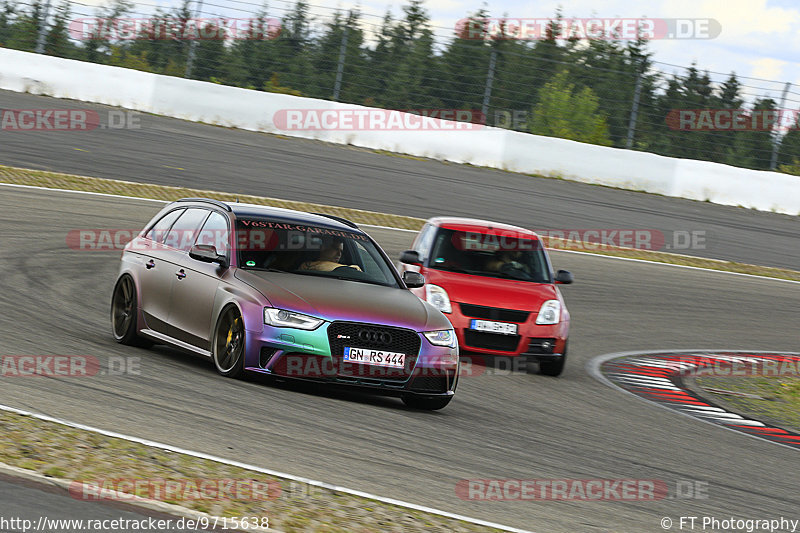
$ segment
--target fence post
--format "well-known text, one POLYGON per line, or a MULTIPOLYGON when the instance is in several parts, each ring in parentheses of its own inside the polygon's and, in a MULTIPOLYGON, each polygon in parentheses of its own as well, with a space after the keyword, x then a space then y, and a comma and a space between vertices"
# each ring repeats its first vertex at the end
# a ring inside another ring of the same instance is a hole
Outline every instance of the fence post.
MULTIPOLYGON (((197 39, 192 39, 190 44, 188 53, 185 73, 184 78, 190 78, 193 66, 193 63, 195 55, 195 50, 196 44, 197 39)), ((203 0, 198 0, 197 4, 197 8, 195 12, 195 20, 191 22, 197 24, 200 18, 203 2, 203 0)), ((199 36, 199 30, 198 33, 199 36)))
POLYGON ((333 101, 338 101, 340 93, 346 55, 349 27, 346 22, 343 28, 343 33, 340 50, 335 83, 333 97, 333 101))
POLYGON ((47 21, 49 13, 50 5, 50 0, 47 0, 45 4, 40 22, 36 45, 35 52, 39 54, 43 54, 45 52, 45 48, 47 32, 47 21))
POLYGON ((626 143, 626 148, 630 150, 633 146, 633 143, 637 118, 641 90, 642 76, 641 69, 637 69, 635 86, 631 111, 629 120, 626 143))
MULTIPOLYGON (((783 116, 783 111, 785 107, 786 97, 791 85, 790 82, 786 82, 782 95, 778 111, 778 127, 780 128, 783 116)), ((779 139, 779 135, 775 135, 773 141, 772 153, 771 155, 770 170, 775 170, 777 165, 778 150, 780 144, 779 139)))
POLYGON ((493 80, 495 72, 496 58, 497 54, 496 50, 492 47, 486 81, 482 107, 482 119, 484 124, 488 124, 488 116, 489 106, 492 90, 493 80))

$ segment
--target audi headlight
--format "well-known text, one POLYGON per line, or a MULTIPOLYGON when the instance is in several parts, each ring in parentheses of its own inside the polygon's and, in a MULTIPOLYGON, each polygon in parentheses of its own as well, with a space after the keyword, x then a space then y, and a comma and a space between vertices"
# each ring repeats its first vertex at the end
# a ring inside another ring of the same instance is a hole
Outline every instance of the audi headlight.
POLYGON ((440 311, 444 313, 451 313, 452 309, 449 297, 446 291, 441 287, 433 284, 429 284, 425 286, 426 288, 426 300, 440 311))
POLYGON ((322 324, 324 320, 310 316, 286 310, 273 308, 264 308, 264 323, 276 327, 286 327, 307 330, 314 330, 322 324))
POLYGON ((541 307, 535 323, 539 325, 550 325, 559 323, 561 311, 561 304, 559 300, 547 300, 541 307))
POLYGON ((454 330, 451 329, 447 330, 440 330, 423 332, 423 334, 432 345, 440 346, 455 347, 456 341, 456 336, 454 330))

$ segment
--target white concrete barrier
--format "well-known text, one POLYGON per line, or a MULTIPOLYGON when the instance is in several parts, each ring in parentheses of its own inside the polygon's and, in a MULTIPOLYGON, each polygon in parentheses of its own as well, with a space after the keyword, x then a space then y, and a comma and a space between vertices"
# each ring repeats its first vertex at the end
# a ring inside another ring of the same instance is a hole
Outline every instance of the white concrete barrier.
POLYGON ((654 154, 588 144, 569 140, 527 134, 519 132, 507 131, 503 160, 504 168, 513 171, 538 174, 571 180, 667 195, 671 195, 674 188, 675 170, 678 159, 661 156, 654 154))
POLYGON ((653 154, 605 147, 493 128, 463 129, 456 122, 434 120, 437 128, 422 130, 373 130, 336 129, 306 130, 279 128, 275 118, 289 110, 312 110, 376 112, 370 108, 288 95, 249 90, 0 48, 0 89, 99 103, 211 124, 320 140, 437 159, 548 176, 736 206, 800 215, 800 178, 779 173, 748 170, 715 163, 664 157, 653 154))
POLYGON ((152 100, 156 79, 152 74, 133 70, 70 60, 0 48, 0 88, 15 91, 105 104, 139 110, 143 110, 152 100))
POLYGON ((698 160, 676 159, 677 165, 671 196, 711 202, 726 205, 740 206, 765 211, 771 211, 800 216, 800 177, 782 173, 752 170, 698 160))

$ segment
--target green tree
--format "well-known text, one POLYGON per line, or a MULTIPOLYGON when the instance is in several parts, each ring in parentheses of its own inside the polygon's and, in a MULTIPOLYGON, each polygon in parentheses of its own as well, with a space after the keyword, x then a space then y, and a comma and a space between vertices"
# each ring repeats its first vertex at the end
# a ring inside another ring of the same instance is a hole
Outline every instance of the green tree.
POLYGON ((0 46, 7 46, 14 32, 14 22, 15 10, 13 4, 6 0, 0 5, 0 46))
MULTIPOLYGON (((708 71, 701 75, 693 63, 689 68, 686 76, 682 78, 683 97, 681 103, 682 109, 710 109, 714 108, 713 89, 708 71)), ((714 132, 708 131, 692 131, 686 132, 682 139, 681 148, 683 157, 704 160, 714 160, 718 158, 714 143, 714 132)))
MULTIPOLYGON (((493 39, 491 48, 496 54, 496 64, 489 108, 489 115, 490 123, 495 124, 499 121, 506 120, 513 117, 514 112, 529 109, 535 101, 538 89, 543 85, 544 81, 541 77, 541 73, 532 67, 536 58, 536 53, 533 43, 512 39, 493 39), (510 118, 507 113, 512 113, 510 118)), ((524 123, 516 124, 511 122, 510 127, 519 129, 524 123)), ((478 88, 481 94, 485 86, 482 82, 478 88)), ((484 69, 483 75, 485 84, 486 69, 484 69)))
POLYGON ((195 55, 192 67, 191 78, 208 82, 212 79, 225 81, 227 71, 226 66, 227 51, 225 46, 223 37, 225 34, 223 28, 216 24, 207 24, 200 29, 200 36, 219 36, 219 38, 203 38, 196 41, 195 48, 195 55))
POLYGON ((337 11, 332 20, 326 24, 326 30, 317 40, 313 47, 311 60, 315 73, 313 90, 309 91, 311 96, 322 98, 332 98, 336 79, 343 38, 347 36, 342 77, 342 88, 339 101, 359 102, 367 95, 366 91, 360 86, 363 82, 365 63, 365 57, 361 49, 364 42, 363 32, 360 27, 360 13, 351 10, 345 17, 337 11))
POLYGON ((183 0, 182 4, 174 8, 170 13, 158 8, 148 21, 147 27, 143 29, 136 39, 122 44, 127 52, 136 57, 145 58, 153 72, 164 74, 183 76, 191 42, 183 38, 186 32, 188 22, 193 16, 189 0, 183 0))
POLYGON ((796 112, 796 119, 792 128, 784 134, 780 142, 778 159, 779 169, 784 172, 800 175, 800 112, 796 112))
POLYGON ((441 106, 441 101, 435 97, 435 87, 438 82, 437 75, 439 62, 433 51, 434 39, 429 25, 429 15, 422 5, 422 0, 412 0, 409 4, 403 7, 405 17, 394 27, 391 42, 391 59, 394 64, 382 99, 384 106, 397 109, 437 107, 441 106))
POLYGON ((601 111, 607 117, 610 137, 616 146, 625 146, 627 138, 637 80, 640 84, 639 97, 639 113, 636 126, 636 138, 641 144, 648 136, 652 119, 646 110, 651 108, 658 76, 649 72, 652 64, 645 38, 625 43, 609 35, 590 39, 587 46, 576 47, 570 52, 572 80, 580 87, 588 87, 597 95, 601 111))
MULTIPOLYGON (((733 131, 720 131, 711 133, 714 154, 712 160, 726 164, 737 165, 741 163, 741 159, 736 147, 736 137, 740 133, 733 131)), ((741 86, 735 72, 731 73, 724 83, 720 87, 718 93, 712 97, 712 106, 719 109, 740 110, 744 103, 740 96, 741 86)))
POLYGON ((715 144, 715 132, 711 131, 683 130, 667 128, 666 118, 674 115, 682 110, 702 110, 714 108, 719 102, 714 96, 714 91, 708 72, 701 74, 693 63, 684 76, 674 75, 668 80, 666 91, 657 98, 656 104, 663 123, 663 135, 653 143, 653 148, 656 153, 674 157, 715 161, 721 157, 719 150, 723 145, 715 144))
POLYGON ((48 55, 75 59, 80 57, 80 51, 70 38, 68 26, 72 17, 70 4, 67 0, 63 0, 57 7, 53 18, 53 22, 48 31, 45 43, 45 53, 48 55))
MULTIPOLYGON (((738 163, 742 166, 755 169, 766 170, 770 168, 774 139, 774 133, 770 130, 756 129, 752 130, 735 132, 735 150, 738 156, 738 163)), ((753 115, 760 113, 762 118, 766 113, 777 111, 777 103, 770 98, 759 98, 754 103, 746 122, 751 123, 753 115)), ((756 125, 762 127, 766 125, 764 120, 756 116, 756 125)))
POLYGON ((377 42, 374 48, 366 52, 367 60, 366 67, 371 75, 368 79, 369 86, 366 89, 367 95, 365 99, 365 104, 370 105, 379 105, 386 90, 388 83, 389 74, 393 69, 392 57, 393 53, 392 34, 394 22, 391 14, 388 10, 383 18, 381 27, 376 37, 377 42))
POLYGON ((605 116, 601 114, 597 97, 588 87, 578 90, 568 79, 569 74, 566 70, 562 70, 538 92, 539 102, 533 107, 533 114, 529 124, 529 131, 534 134, 558 137, 583 142, 607 146, 611 145, 605 116))
POLYGON ((143 53, 137 54, 132 52, 121 46, 116 46, 112 45, 111 49, 111 53, 108 59, 108 64, 114 66, 144 71, 152 71, 151 67, 143 53))
MULTIPOLYGON (((10 31, 5 46, 9 48, 26 51, 34 51, 36 46, 38 35, 44 16, 44 6, 42 0, 33 0, 28 11, 16 11, 16 17, 10 27, 10 31)), ((11 13, 7 6, 7 13, 11 13)))
POLYGON ((249 38, 234 41, 230 50, 229 72, 228 77, 234 84, 249 88, 261 88, 271 77, 277 66, 275 41, 278 37, 280 29, 270 26, 271 19, 269 19, 266 11, 262 10, 252 22, 249 27, 249 38))
POLYGON ((306 93, 313 84, 314 71, 311 61, 311 46, 312 42, 311 21, 309 13, 309 4, 304 0, 298 0, 292 9, 282 20, 282 29, 278 38, 275 42, 276 58, 275 72, 279 75, 281 83, 286 86, 306 93))
POLYGON ((486 80, 491 50, 486 31, 486 21, 488 14, 484 9, 469 18, 467 23, 457 30, 454 38, 441 55, 440 62, 442 68, 440 74, 441 82, 433 85, 433 92, 446 108, 480 109, 482 105, 482 97, 486 80))
POLYGON ((112 45, 117 37, 117 33, 116 29, 119 19, 131 13, 134 6, 131 0, 114 0, 110 4, 103 8, 96 11, 96 18, 100 23, 93 29, 84 46, 86 56, 89 61, 97 63, 107 63, 112 55, 112 45))

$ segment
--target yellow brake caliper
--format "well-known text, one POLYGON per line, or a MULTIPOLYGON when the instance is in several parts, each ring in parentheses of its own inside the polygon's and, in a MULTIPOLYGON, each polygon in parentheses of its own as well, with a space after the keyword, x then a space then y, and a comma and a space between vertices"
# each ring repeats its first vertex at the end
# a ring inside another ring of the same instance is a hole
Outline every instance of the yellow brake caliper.
POLYGON ((233 335, 234 327, 237 326, 240 320, 240 317, 237 317, 231 325, 229 329, 229 330, 226 341, 226 346, 230 348, 231 341, 233 337, 233 335))

